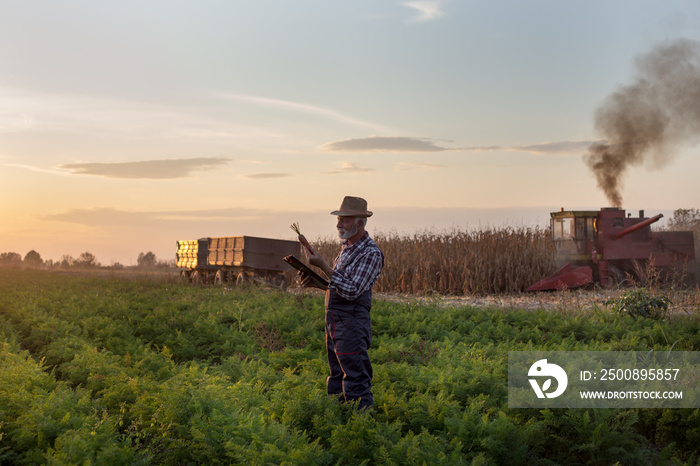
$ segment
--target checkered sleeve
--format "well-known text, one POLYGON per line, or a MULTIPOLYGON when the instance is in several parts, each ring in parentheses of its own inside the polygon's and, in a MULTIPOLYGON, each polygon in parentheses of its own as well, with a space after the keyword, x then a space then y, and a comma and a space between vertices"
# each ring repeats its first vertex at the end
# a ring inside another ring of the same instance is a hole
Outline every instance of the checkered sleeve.
POLYGON ((329 287, 335 289, 340 296, 349 300, 355 300, 364 292, 372 288, 378 279, 384 262, 382 251, 375 247, 368 247, 345 267, 335 270, 331 277, 329 287))

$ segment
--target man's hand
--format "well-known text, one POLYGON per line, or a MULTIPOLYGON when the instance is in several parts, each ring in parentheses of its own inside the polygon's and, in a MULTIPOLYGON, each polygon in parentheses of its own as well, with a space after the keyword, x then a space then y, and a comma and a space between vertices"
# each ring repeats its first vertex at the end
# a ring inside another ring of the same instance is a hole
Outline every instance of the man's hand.
POLYGON ((308 255, 310 265, 315 266, 321 269, 326 276, 329 281, 333 272, 333 269, 326 261, 314 248, 309 245, 310 248, 313 254, 308 255))
POLYGON ((305 272, 300 270, 299 272, 298 270, 297 277, 299 278, 300 284, 304 287, 314 287, 313 281, 312 280, 310 276, 305 272))
POLYGON ((309 258, 309 263, 314 266, 319 267, 325 274, 327 279, 330 280, 331 276, 333 272, 333 269, 320 254, 314 251, 315 254, 309 258))

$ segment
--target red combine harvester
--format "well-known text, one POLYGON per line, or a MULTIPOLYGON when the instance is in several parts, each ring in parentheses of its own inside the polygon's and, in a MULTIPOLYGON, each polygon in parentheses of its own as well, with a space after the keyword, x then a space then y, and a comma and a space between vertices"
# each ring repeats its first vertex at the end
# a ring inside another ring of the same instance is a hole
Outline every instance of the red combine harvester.
POLYGON ((599 211, 566 211, 562 208, 560 212, 551 212, 551 232, 556 251, 556 262, 560 265, 564 264, 556 273, 530 286, 526 291, 540 291, 576 288, 592 283, 608 286, 621 282, 628 274, 643 281, 646 267, 650 262, 656 267, 666 267, 692 260, 695 256, 693 231, 652 232, 650 225, 662 218, 662 214, 649 218, 644 218, 644 211, 640 211, 638 219, 625 215, 625 210, 617 208, 604 208, 599 211))

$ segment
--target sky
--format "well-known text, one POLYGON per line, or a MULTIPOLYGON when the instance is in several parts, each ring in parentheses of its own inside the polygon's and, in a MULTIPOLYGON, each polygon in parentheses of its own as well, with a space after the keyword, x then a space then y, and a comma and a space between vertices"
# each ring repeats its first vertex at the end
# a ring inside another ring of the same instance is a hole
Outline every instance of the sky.
MULTIPOLYGON (((138 253, 151 251, 160 259, 173 259, 177 240, 244 235, 294 240, 290 225, 297 221, 308 239, 335 238, 335 218, 329 215, 347 195, 364 197, 374 214, 367 226, 371 234, 547 225, 552 210, 595 209, 612 205, 593 170, 589 152, 591 144, 626 145, 602 126, 606 105, 645 85, 652 92, 659 87, 649 76, 687 65, 684 61, 670 61, 652 72, 648 56, 669 57, 668 46, 688 44, 691 65, 700 53, 700 3, 694 0, 369 0, 148 0, 138 1, 76 0, 0 0, 0 252, 39 252, 44 260, 90 252, 103 264, 135 265, 138 253)), ((624 169, 617 187, 623 209, 670 216, 675 208, 700 208, 698 125, 671 124, 659 147, 638 143, 646 152, 624 169)), ((683 102, 699 102, 696 67, 690 66, 691 84, 681 79, 683 102)), ((663 92, 641 100, 656 103, 679 93, 663 92)), ((691 104, 678 109, 677 115, 700 114, 691 104)), ((663 110, 660 118, 673 122, 676 114, 663 110)))

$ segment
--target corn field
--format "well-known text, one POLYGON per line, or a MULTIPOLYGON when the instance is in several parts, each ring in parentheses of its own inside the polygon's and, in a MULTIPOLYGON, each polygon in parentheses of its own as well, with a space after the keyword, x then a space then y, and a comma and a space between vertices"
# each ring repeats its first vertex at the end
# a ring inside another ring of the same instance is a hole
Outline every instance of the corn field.
MULTIPOLYGON (((455 230, 440 233, 428 231, 416 233, 411 236, 377 233, 371 235, 385 255, 385 265, 375 291, 414 294, 427 294, 431 293, 465 295, 520 292, 538 280, 549 275, 556 270, 554 260, 554 247, 547 229, 535 228, 507 228, 475 231, 455 230)), ((330 263, 340 250, 340 241, 334 238, 314 241, 314 246, 330 263)))

